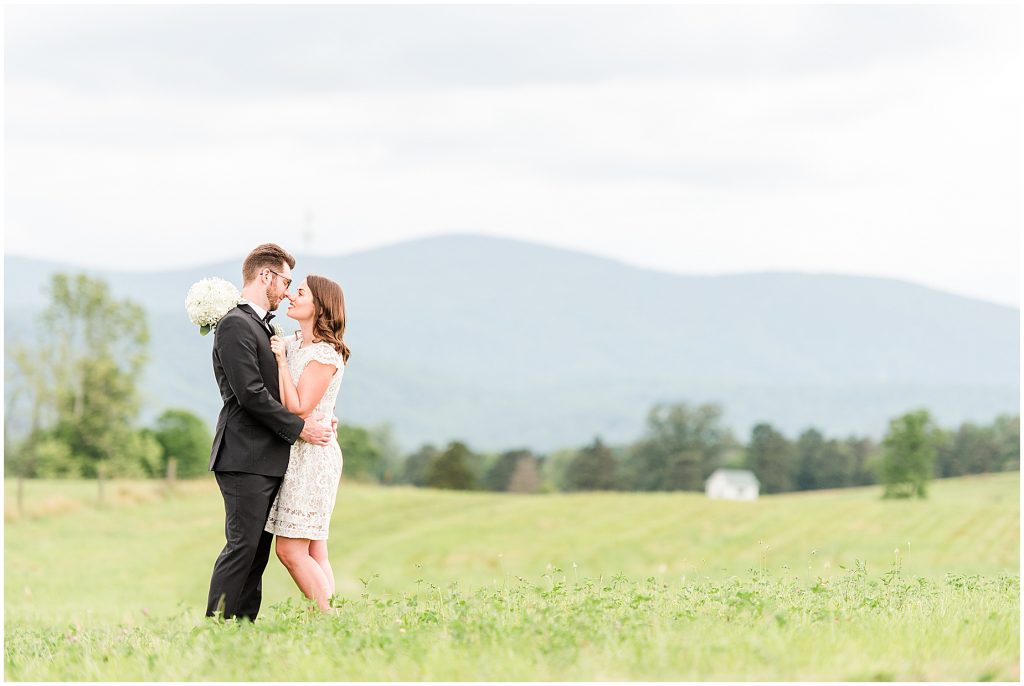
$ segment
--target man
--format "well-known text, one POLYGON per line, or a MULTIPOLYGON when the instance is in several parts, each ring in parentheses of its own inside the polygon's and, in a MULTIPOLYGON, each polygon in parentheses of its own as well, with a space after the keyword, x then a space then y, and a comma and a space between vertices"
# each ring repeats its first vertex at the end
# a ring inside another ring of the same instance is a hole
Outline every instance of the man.
POLYGON ((273 535, 263 530, 272 504, 287 469, 291 445, 299 438, 315 445, 329 445, 335 438, 335 429, 323 426, 316 417, 302 418, 288 412, 280 403, 277 364, 269 343, 273 331, 269 323, 279 303, 288 296, 295 259, 278 245, 268 243, 256 247, 243 262, 243 302, 223 316, 216 326, 212 364, 223 401, 212 449, 209 469, 214 472, 224 500, 226 518, 225 529, 226 543, 214 566, 208 598, 207 617, 220 611, 226 619, 239 616, 255 621, 262 600, 262 575, 268 562, 273 535))

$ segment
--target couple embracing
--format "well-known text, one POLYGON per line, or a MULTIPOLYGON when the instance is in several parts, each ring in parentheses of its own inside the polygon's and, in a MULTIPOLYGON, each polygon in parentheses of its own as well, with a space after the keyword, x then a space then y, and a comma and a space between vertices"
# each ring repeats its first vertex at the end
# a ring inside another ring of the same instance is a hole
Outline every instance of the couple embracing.
POLYGON ((206 616, 243 617, 256 621, 262 598, 262 576, 268 562, 275 534, 277 555, 301 591, 325 612, 336 587, 325 544, 342 468, 342 456, 336 437, 335 403, 350 352, 344 341, 345 309, 343 290, 335 281, 310 274, 290 292, 295 258, 280 247, 270 243, 258 246, 244 259, 242 300, 217 322, 212 363, 223 403, 209 461, 224 499, 226 544, 214 564, 206 616), (287 315, 300 325, 300 333, 284 338, 275 334, 270 321, 282 300, 289 300, 287 315))

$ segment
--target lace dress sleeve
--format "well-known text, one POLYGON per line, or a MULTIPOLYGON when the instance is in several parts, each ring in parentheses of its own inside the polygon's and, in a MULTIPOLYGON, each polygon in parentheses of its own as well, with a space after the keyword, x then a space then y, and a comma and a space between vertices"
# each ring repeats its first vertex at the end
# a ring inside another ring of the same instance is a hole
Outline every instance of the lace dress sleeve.
POLYGON ((330 344, 320 342, 311 347, 309 361, 316 361, 324 364, 333 366, 337 369, 341 369, 342 365, 341 357, 330 344))

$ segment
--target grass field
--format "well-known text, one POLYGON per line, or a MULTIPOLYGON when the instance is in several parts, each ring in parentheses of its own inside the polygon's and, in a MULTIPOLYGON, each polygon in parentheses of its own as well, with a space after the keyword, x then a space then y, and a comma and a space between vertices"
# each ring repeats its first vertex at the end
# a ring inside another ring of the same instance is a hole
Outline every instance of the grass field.
POLYGON ((182 484, 169 498, 155 482, 107 484, 104 508, 95 507, 95 482, 28 482, 21 514, 15 506, 15 481, 5 483, 5 666, 7 679, 221 679, 374 680, 833 679, 978 680, 1019 678, 1019 473, 935 481, 926 502, 880 501, 878 487, 764 497, 755 503, 713 502, 697 494, 590 494, 526 496, 380 488, 343 483, 329 544, 340 595, 336 617, 309 616, 285 570, 272 559, 264 584, 264 612, 255 626, 210 626, 201 619, 212 564, 222 544, 223 510, 213 481, 182 484))

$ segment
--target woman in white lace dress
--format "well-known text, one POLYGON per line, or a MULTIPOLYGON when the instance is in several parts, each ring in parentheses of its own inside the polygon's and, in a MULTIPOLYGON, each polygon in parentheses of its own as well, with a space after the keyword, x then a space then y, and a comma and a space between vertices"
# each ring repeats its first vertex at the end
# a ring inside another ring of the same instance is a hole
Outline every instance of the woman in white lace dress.
MULTIPOLYGON (((278 493, 272 505, 265 529, 276 535, 276 552, 301 591, 326 611, 335 589, 334 575, 329 562, 326 541, 342 468, 342 456, 338 443, 320 447, 300 440, 291 447, 289 464, 278 493)), ((300 323, 300 337, 271 338, 271 346, 278 360, 280 394, 285 408, 301 417, 320 416, 326 424, 333 415, 335 403, 350 350, 343 340, 345 325, 344 292, 336 282, 310 274, 298 287, 286 314, 300 323)))

